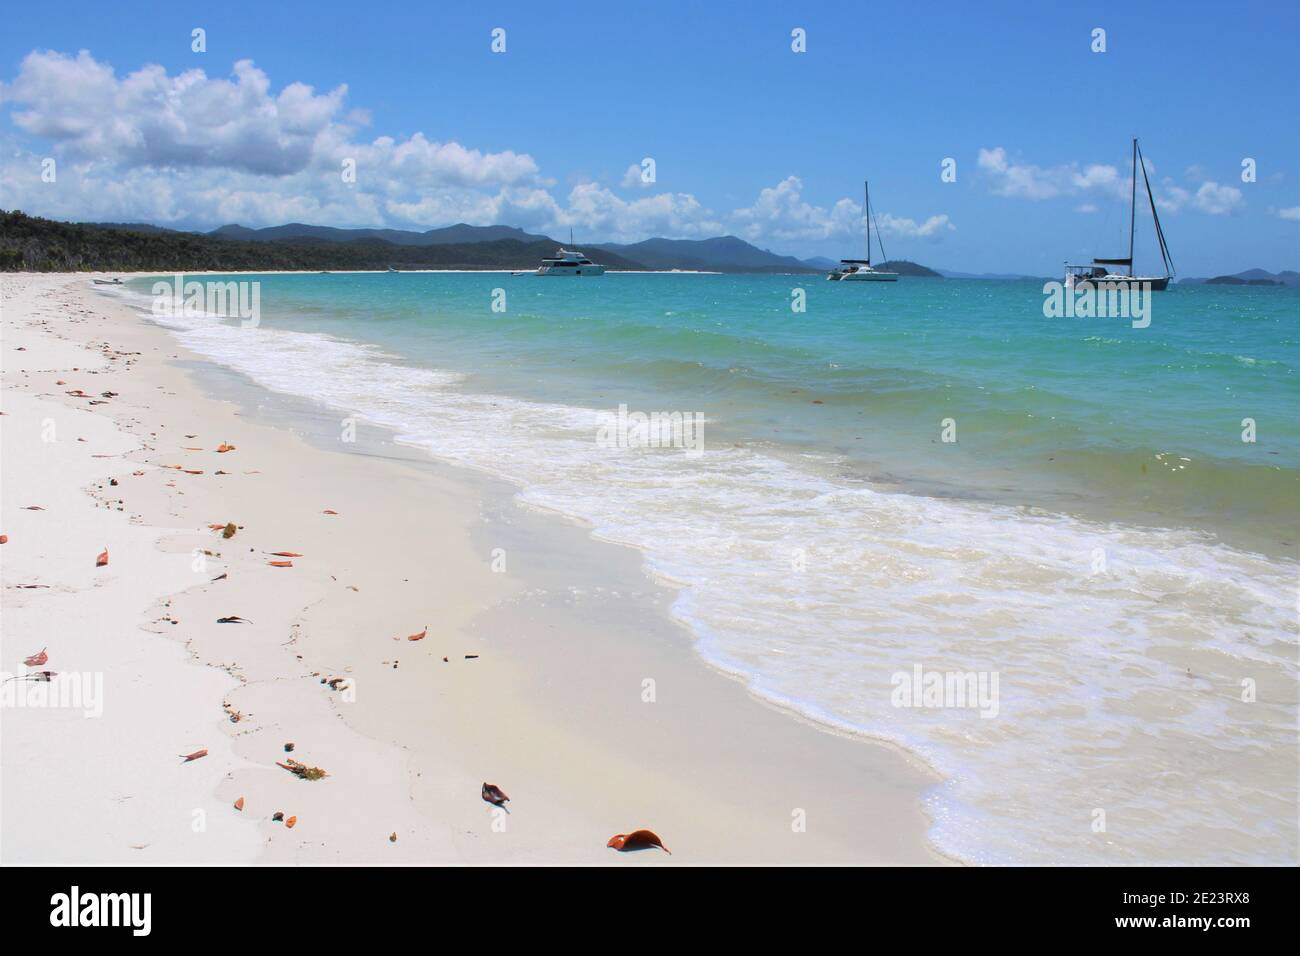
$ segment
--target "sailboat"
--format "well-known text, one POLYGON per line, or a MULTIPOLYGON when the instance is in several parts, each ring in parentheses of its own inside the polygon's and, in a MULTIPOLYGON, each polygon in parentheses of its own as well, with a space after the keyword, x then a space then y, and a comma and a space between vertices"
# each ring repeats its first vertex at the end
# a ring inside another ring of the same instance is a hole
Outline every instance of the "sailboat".
POLYGON ((1132 163, 1130 217, 1130 240, 1127 258, 1093 258, 1091 265, 1079 265, 1065 264, 1065 288, 1074 288, 1081 284, 1109 284, 1123 288, 1132 287, 1144 287, 1154 291, 1165 290, 1174 274, 1174 267, 1161 226, 1138 140, 1134 137, 1132 143, 1132 163), (1143 276, 1134 274, 1133 260, 1136 210, 1136 174, 1139 167, 1139 161, 1164 266, 1165 275, 1161 276, 1143 276), (1112 272, 1107 267, 1127 267, 1127 273, 1112 272))
MULTIPOLYGON (((864 217, 866 221, 867 242, 866 247, 867 256, 866 260, 852 259, 840 259, 840 265, 825 276, 830 281, 898 281, 899 273, 878 270, 871 266, 871 226, 874 214, 869 202, 869 183, 864 180, 864 217)), ((876 233, 883 261, 888 262, 885 252, 878 225, 876 233)))

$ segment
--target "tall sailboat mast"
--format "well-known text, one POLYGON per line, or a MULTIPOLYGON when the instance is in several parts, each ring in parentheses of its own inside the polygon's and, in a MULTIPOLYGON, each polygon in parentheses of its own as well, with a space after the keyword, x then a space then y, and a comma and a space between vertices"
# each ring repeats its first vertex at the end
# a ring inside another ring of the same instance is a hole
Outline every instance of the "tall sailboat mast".
POLYGON ((866 221, 866 251, 867 265, 871 266, 871 221, 869 201, 869 182, 864 180, 864 217, 866 221))
POLYGON ((1134 137, 1132 143, 1132 163, 1130 217, 1130 243, 1128 260, 1129 276, 1133 275, 1134 236, 1135 230, 1135 201, 1137 154, 1137 138, 1134 137))
POLYGON ((1156 205, 1145 166, 1145 159, 1139 148, 1138 157, 1142 166, 1144 177, 1144 184, 1147 192, 1149 204, 1165 270, 1166 277, 1173 276, 1175 269, 1167 244, 1159 218, 1156 205))
POLYGON ((881 246, 882 269, 875 269, 872 265, 872 228, 874 213, 870 203, 869 181, 864 180, 864 194, 863 217, 865 222, 866 252, 865 259, 860 258, 842 259, 839 266, 834 268, 826 277, 829 281, 847 281, 896 282, 899 277, 899 273, 884 271, 888 264, 888 258, 881 241, 879 222, 875 223, 876 240, 881 246))
POLYGON ((1137 136, 1132 138, 1132 159, 1130 189, 1130 223, 1128 256, 1124 258, 1093 258, 1090 266, 1066 264, 1066 285, 1073 288, 1075 282, 1135 283, 1140 279, 1154 291, 1164 291, 1174 274, 1174 266, 1159 218, 1157 205, 1137 136), (1140 166, 1142 172, 1155 232, 1165 269, 1164 276, 1139 277, 1134 265, 1136 213, 1136 192, 1137 172, 1140 166), (1119 267, 1127 266, 1127 273, 1120 272, 1119 267), (1115 267, 1113 271, 1099 267, 1115 267))

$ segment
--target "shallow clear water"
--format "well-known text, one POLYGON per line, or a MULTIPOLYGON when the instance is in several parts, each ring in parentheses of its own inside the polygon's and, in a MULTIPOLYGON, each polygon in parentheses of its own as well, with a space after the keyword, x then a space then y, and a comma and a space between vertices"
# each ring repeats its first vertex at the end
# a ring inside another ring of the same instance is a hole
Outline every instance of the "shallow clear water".
POLYGON ((674 611, 694 629, 704 658, 745 678, 759 694, 828 723, 903 743, 947 776, 930 798, 936 844, 976 862, 1294 862, 1296 850, 1296 634, 1300 484, 1300 290, 1188 286, 1155 296, 1148 329, 1121 319, 1045 319, 1039 283, 920 280, 858 287, 793 276, 612 275, 590 281, 483 274, 260 276, 262 323, 252 330, 206 318, 167 320, 188 346, 274 389, 310 396, 449 459, 509 477, 523 500, 589 521, 598 535, 642 548, 651 570, 684 585, 674 611), (702 449, 615 447, 597 440, 604 414, 625 405, 632 411, 702 414, 702 449), (899 707, 898 683, 917 668, 997 678, 996 706, 899 707), (807 311, 791 311, 792 291, 806 289, 807 311), (1242 441, 1245 418, 1254 419, 1257 441, 1242 441), (504 290, 505 312, 492 310, 495 289, 504 290))

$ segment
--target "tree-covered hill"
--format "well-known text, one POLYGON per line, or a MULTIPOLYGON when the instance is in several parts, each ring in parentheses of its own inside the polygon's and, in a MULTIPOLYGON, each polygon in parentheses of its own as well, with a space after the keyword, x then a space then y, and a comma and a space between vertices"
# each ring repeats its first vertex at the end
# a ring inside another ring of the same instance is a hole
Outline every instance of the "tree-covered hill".
POLYGON ((890 271, 897 272, 900 276, 911 277, 936 278, 943 278, 942 274, 932 269, 907 260, 890 260, 876 265, 875 268, 881 271, 890 271))
MULTIPOLYGON (((19 211, 0 211, 0 271, 64 272, 69 271, 128 272, 334 270, 433 269, 535 269, 543 257, 553 255, 558 245, 552 240, 521 241, 509 238, 483 242, 434 244, 421 246, 401 245, 378 239, 335 241, 307 238, 267 241, 234 240, 198 234, 141 227, 65 223, 29 216, 19 211)), ((613 253, 602 253, 600 261, 613 270, 640 270, 645 266, 613 253)))

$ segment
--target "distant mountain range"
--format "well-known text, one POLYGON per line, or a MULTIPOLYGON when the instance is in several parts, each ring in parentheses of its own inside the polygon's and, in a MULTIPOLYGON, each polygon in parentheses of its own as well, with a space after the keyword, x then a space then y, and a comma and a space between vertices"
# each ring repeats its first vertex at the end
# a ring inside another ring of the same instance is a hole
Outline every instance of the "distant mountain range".
MULTIPOLYGON (((732 235, 703 239, 678 239, 654 238, 631 244, 601 242, 578 244, 582 250, 611 269, 672 270, 735 273, 821 274, 839 264, 823 256, 804 260, 767 251, 732 235)), ((508 226, 474 226, 463 223, 421 232, 386 229, 344 229, 295 223, 253 230, 239 225, 225 225, 207 234, 212 237, 244 241, 318 241, 351 242, 361 240, 377 240, 405 246, 484 243, 504 240, 560 246, 556 240, 508 226)), ((878 265, 909 277, 942 277, 941 272, 901 259, 878 265)))
MULTIPOLYGON (((367 228, 349 229, 298 223, 255 229, 232 223, 205 233, 175 230, 144 223, 64 223, 0 211, 6 229, 0 235, 0 271, 113 270, 127 271, 218 270, 478 269, 531 270, 563 244, 559 240, 506 225, 476 226, 463 223, 423 231, 367 228)), ((649 239, 631 244, 606 242, 578 243, 578 247, 613 271, 691 271, 741 273, 824 274, 839 263, 822 255, 805 259, 773 253, 732 235, 703 239, 649 239)), ((875 265, 910 278, 1025 280, 1039 278, 1016 273, 972 273, 933 269, 902 259, 875 265)), ((1179 284, 1270 285, 1300 286, 1300 272, 1253 269, 1229 276, 1181 279, 1179 284)))
POLYGON ((1259 268, 1254 268, 1236 274, 1219 276, 1211 278, 1181 278, 1177 284, 1188 285, 1205 284, 1267 286, 1286 286, 1293 287, 1300 286, 1300 272, 1285 270, 1275 274, 1259 268))
MULTIPOLYGON (((791 256, 781 256, 756 247, 733 235, 700 240, 655 238, 632 244, 598 242, 578 244, 579 248, 611 268, 624 268, 627 262, 635 269, 737 272, 799 272, 822 271, 823 266, 810 264, 791 256)), ((280 226, 252 229, 238 225, 225 225, 207 234, 218 238, 247 241, 314 240, 344 242, 367 239, 384 241, 403 246, 463 244, 508 240, 524 243, 545 242, 557 248, 561 243, 544 235, 530 234, 518 228, 500 225, 474 226, 463 223, 422 232, 388 229, 347 229, 291 223, 280 226)))
POLYGON ((586 247, 606 253, 611 252, 642 263, 649 269, 658 270, 680 269, 685 270, 735 272, 780 272, 784 273, 821 272, 824 268, 790 256, 781 256, 754 246, 737 237, 727 236, 698 240, 654 238, 632 244, 598 243, 586 247))
POLYGON ((249 241, 270 241, 300 239, 311 239, 341 242, 369 239, 389 242, 395 245, 414 246, 446 244, 469 244, 507 239, 525 243, 542 241, 553 242, 547 236, 528 233, 518 228, 500 225, 486 226, 474 226, 463 223, 422 232, 390 229, 345 229, 296 223, 290 223, 285 225, 254 229, 235 224, 225 225, 206 234, 218 238, 249 241))

